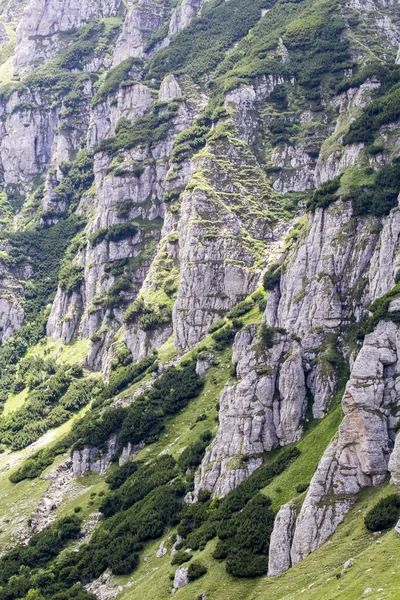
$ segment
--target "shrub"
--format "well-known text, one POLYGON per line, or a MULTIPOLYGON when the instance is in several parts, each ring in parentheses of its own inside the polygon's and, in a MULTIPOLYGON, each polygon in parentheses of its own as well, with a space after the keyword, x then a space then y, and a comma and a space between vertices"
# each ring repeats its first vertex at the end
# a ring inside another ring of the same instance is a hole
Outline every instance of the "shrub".
POLYGON ((84 269, 79 265, 71 264, 67 264, 62 268, 58 277, 58 283, 61 289, 69 294, 79 288, 83 280, 84 276, 84 269))
POLYGON ((264 322, 260 324, 258 333, 259 335, 260 341, 263 347, 268 348, 268 349, 273 347, 275 334, 275 329, 269 326, 265 323, 264 322))
POLYGON ((129 57, 123 61, 116 67, 109 70, 103 83, 92 99, 92 106, 95 106, 106 99, 110 95, 116 93, 122 83, 130 78, 130 73, 135 59, 129 57))
POLYGON ((226 320, 224 317, 223 319, 219 319, 212 323, 208 329, 208 333, 211 334, 213 333, 225 325, 226 321, 226 320))
POLYGON ((188 577, 189 581, 192 581, 197 579, 201 577, 207 573, 207 568, 203 565, 202 564, 197 562, 194 562, 189 565, 188 572, 188 577))
POLYGON ((171 561, 172 566, 173 565, 180 565, 184 563, 190 561, 193 556, 192 554, 181 550, 180 549, 173 557, 171 561))
POLYGON ((130 221, 120 224, 116 224, 112 225, 107 228, 101 228, 94 232, 89 236, 89 241, 93 247, 101 243, 105 240, 113 242, 117 242, 127 238, 133 237, 137 233, 139 229, 137 223, 134 221, 130 221))
POLYGON ((393 526, 396 523, 400 516, 400 495, 396 493, 388 496, 380 500, 366 515, 364 521, 367 528, 371 531, 377 531, 386 529, 393 526))
POLYGON ((300 494, 304 492, 308 489, 309 485, 309 483, 301 483, 296 486, 296 492, 300 494))
POLYGON ((264 275, 263 282, 263 286, 266 291, 273 290, 276 285, 280 283, 281 273, 282 266, 276 263, 271 265, 268 269, 264 275))
POLYGON ((212 438, 212 435, 210 431, 205 431, 200 437, 197 441, 191 444, 183 450, 178 459, 178 464, 180 468, 184 471, 196 467, 201 464, 202 459, 204 455, 205 450, 212 438))
POLYGON ((340 186, 341 175, 333 179, 322 184, 320 188, 314 191, 310 199, 307 203, 307 209, 313 211, 314 211, 318 208, 325 208, 338 199, 337 192, 340 186))
POLYGON ((254 304, 253 300, 249 299, 247 299, 239 303, 234 307, 227 313, 227 317, 231 319, 240 317, 249 312, 254 308, 254 304))
POLYGON ((235 577, 256 577, 267 573, 268 567, 268 556, 258 556, 248 552, 244 551, 239 553, 228 555, 226 562, 226 569, 228 573, 235 577))
POLYGON ((237 332, 242 326, 242 322, 238 319, 232 320, 232 324, 228 324, 219 329, 212 334, 212 339, 215 341, 217 349, 222 350, 228 345, 232 342, 237 332))

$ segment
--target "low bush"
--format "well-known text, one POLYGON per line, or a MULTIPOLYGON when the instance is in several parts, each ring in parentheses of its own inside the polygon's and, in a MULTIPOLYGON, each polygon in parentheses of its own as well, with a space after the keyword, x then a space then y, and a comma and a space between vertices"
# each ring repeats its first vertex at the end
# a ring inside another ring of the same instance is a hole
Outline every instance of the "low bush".
POLYGON ((186 562, 190 561, 193 556, 191 553, 180 550, 173 557, 171 561, 172 566, 173 565, 180 565, 186 562))
POLYGON ((134 221, 130 221, 120 224, 116 224, 112 225, 107 228, 101 228, 92 233, 89 237, 89 241, 92 246, 96 246, 101 243, 105 240, 111 242, 117 242, 122 240, 128 238, 135 236, 139 229, 138 224, 134 221))
POLYGON ((258 329, 258 333, 260 340, 262 346, 268 349, 273 347, 275 335, 275 329, 269 326, 264 322, 260 324, 258 329))
POLYGON ((388 496, 380 500, 367 514, 364 519, 365 525, 369 530, 374 532, 386 529, 395 525, 400 516, 400 495, 396 493, 388 496))
POLYGON ((240 317, 249 312, 254 308, 254 303, 252 299, 247 299, 241 302, 240 302, 227 313, 227 317, 231 319, 240 317))
POLYGON ((207 569, 205 566, 198 562, 194 562, 189 565, 188 572, 188 577, 189 581, 193 581, 201 577, 207 573, 207 569))
POLYGON ((224 317, 223 319, 219 319, 212 323, 208 329, 208 333, 211 334, 213 333, 222 327, 226 324, 226 320, 224 317))
POLYGON ((340 185, 341 175, 333 179, 322 184, 321 187, 313 192, 311 197, 307 203, 307 209, 313 211, 314 211, 318 208, 325 208, 338 199, 337 191, 339 190, 340 185))
POLYGON ((276 263, 271 265, 268 269, 264 275, 263 280, 263 286, 266 291, 271 291, 274 287, 280 283, 282 266, 276 263))
POLYGON ((66 264, 60 271, 59 275, 58 280, 59 285, 64 292, 70 293, 78 289, 80 286, 84 278, 84 269, 82 266, 74 264, 66 264))
POLYGON ((200 465, 205 452, 206 447, 208 446, 212 438, 212 435, 210 431, 207 431, 202 434, 198 440, 186 447, 180 455, 178 459, 178 464, 180 468, 184 471, 194 468, 200 465))

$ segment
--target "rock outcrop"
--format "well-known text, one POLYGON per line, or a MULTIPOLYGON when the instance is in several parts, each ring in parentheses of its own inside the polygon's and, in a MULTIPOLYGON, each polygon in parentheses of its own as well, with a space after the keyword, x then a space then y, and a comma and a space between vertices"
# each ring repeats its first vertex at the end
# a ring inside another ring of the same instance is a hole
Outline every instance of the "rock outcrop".
POLYGON ((39 66, 42 62, 54 57, 66 44, 68 36, 63 37, 59 34, 69 32, 95 19, 119 15, 121 4, 121 0, 87 0, 83 1, 71 0, 30 0, 17 29, 17 42, 14 60, 14 71, 19 71, 25 68, 39 66))
POLYGON ((263 341, 258 335, 254 325, 236 335, 232 360, 236 367, 237 383, 228 383, 221 394, 219 416, 220 426, 218 434, 204 457, 196 483, 196 491, 201 488, 209 490, 218 496, 223 496, 251 474, 262 462, 262 453, 271 450, 276 446, 290 444, 300 439, 302 432, 302 423, 307 405, 305 379, 299 342, 293 340, 285 334, 278 334, 272 349, 263 348, 263 341))
POLYGON ((107 444, 107 449, 104 451, 94 447, 78 449, 74 450, 72 457, 72 461, 73 473, 75 477, 81 476, 89 471, 104 474, 105 472, 111 464, 118 448, 116 435, 110 438, 107 444))
MULTIPOLYGON (((285 551, 286 565, 296 564, 324 543, 342 521, 356 499, 357 493, 364 487, 382 483, 391 467, 396 478, 396 456, 389 462, 389 457, 393 447, 393 427, 399 418, 400 408, 397 401, 398 396, 395 381, 400 369, 400 329, 395 323, 380 321, 373 333, 366 336, 364 343, 354 363, 342 402, 344 417, 337 435, 325 452, 312 479, 308 492, 296 521, 291 546, 289 562, 285 551)), ((273 539, 280 533, 281 521, 277 517, 273 539)), ((284 516, 289 511, 287 507, 282 509, 284 516)), ((276 561, 281 562, 278 552, 276 561)))
POLYGON ((289 502, 281 507, 275 518, 274 527, 270 540, 268 570, 268 576, 275 576, 284 572, 290 568, 291 564, 291 546, 295 527, 296 511, 295 506, 293 502, 289 502))

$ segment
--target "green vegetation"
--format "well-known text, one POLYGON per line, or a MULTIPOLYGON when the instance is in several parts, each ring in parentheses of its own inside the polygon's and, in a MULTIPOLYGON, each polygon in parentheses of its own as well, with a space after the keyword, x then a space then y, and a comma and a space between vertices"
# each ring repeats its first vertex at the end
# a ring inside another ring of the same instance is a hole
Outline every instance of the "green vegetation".
POLYGON ((322 184, 320 188, 314 191, 312 195, 307 204, 307 208, 312 211, 314 211, 318 208, 325 208, 338 199, 337 193, 340 187, 340 183, 341 175, 331 180, 330 180, 322 184))
POLYGON ((148 331, 171 322, 172 318, 172 308, 169 304, 165 303, 151 304, 146 302, 143 297, 140 296, 130 305, 124 315, 124 321, 128 324, 137 323, 138 327, 144 331, 148 331))
POLYGON ((270 510, 270 500, 258 492, 287 468, 300 454, 297 448, 284 449, 276 459, 263 465, 223 498, 215 502, 206 495, 202 502, 187 505, 184 509, 182 520, 178 528, 178 533, 185 538, 185 544, 194 550, 203 549, 209 541, 218 536, 219 540, 213 556, 219 560, 226 560, 227 572, 237 577, 250 577, 265 573, 268 566, 268 557, 269 539, 272 531, 275 514, 270 510))
POLYGON ((116 67, 112 69, 108 72, 104 81, 92 99, 92 105, 95 106, 99 103, 105 100, 108 96, 117 92, 122 83, 129 81, 131 78, 132 67, 136 64, 140 65, 141 60, 130 57, 123 61, 116 67))
POLYGON ((59 273, 58 282, 61 289, 69 293, 79 288, 84 278, 84 268, 78 265, 74 264, 65 264, 62 268, 59 273))
MULTIPOLYGON (((37 439, 49 429, 57 426, 66 421, 90 401, 96 384, 96 379, 82 378, 82 369, 78 367, 66 367, 62 366, 46 378, 42 383, 34 379, 33 375, 29 375, 28 384, 34 387, 24 405, 17 411, 10 413, 0 420, 0 442, 15 450, 23 448, 37 439)), ((22 380, 17 378, 17 382, 22 380)))
POLYGON ((344 145, 358 143, 372 144, 381 126, 395 122, 400 116, 400 85, 396 83, 391 90, 364 108, 362 114, 350 125, 348 133, 344 136, 343 141, 344 145))
POLYGON ((117 242, 127 238, 133 237, 139 230, 137 223, 134 221, 129 221, 124 223, 112 225, 107 228, 102 228, 98 229, 89 236, 89 241, 92 246, 96 246, 103 242, 104 240, 113 242, 117 242))
POLYGON ((266 291, 270 291, 274 289, 274 287, 280 283, 281 276, 282 270, 282 266, 276 263, 271 265, 265 273, 263 279, 263 286, 266 291))
POLYGON ((254 307, 254 301, 250 298, 240 302, 227 313, 227 317, 231 319, 237 318, 242 316, 250 312, 254 307))
POLYGON ((373 532, 387 529, 394 526, 400 517, 400 496, 396 493, 381 499, 366 515, 364 521, 367 528, 368 529, 373 532))
MULTIPOLYGON (((89 190, 94 180, 93 167, 93 160, 86 150, 81 150, 78 154, 74 162, 65 161, 60 163, 59 168, 63 175, 61 183, 55 187, 54 192, 57 196, 52 200, 60 204, 62 208, 61 215, 65 210, 65 206, 69 215, 74 212, 82 195, 89 190)), ((44 212, 42 216, 43 220, 54 215, 50 212, 44 212)))
POLYGON ((173 37, 169 46, 155 55, 145 67, 145 75, 147 79, 155 79, 159 81, 168 73, 185 73, 196 80, 206 73, 211 73, 223 59, 227 50, 232 47, 234 43, 244 37, 247 33, 259 20, 262 8, 270 8, 271 4, 266 0, 258 0, 254 2, 244 3, 239 0, 232 0, 228 5, 222 0, 213 0, 204 6, 200 17, 196 18, 185 28, 173 37))
MULTIPOLYGON (((74 246, 73 240, 84 225, 84 220, 74 215, 47 229, 33 229, 7 234, 9 248, 6 261, 11 268, 22 269, 28 265, 32 270, 32 274, 25 286, 25 292, 23 301, 25 316, 24 325, 15 335, 0 346, 0 407, 4 405, 12 388, 16 376, 18 362, 26 353, 29 347, 34 345, 45 335, 46 307, 53 299, 56 291, 59 271, 62 261, 69 259, 68 249, 74 246)), ((6 235, 3 231, 3 240, 6 235)))
POLYGON ((121 149, 128 150, 139 145, 153 146, 160 141, 166 139, 168 135, 172 119, 176 116, 179 108, 179 99, 171 101, 167 104, 163 103, 158 103, 154 104, 149 112, 134 123, 130 123, 127 119, 121 118, 118 122, 115 131, 115 136, 103 140, 96 148, 96 152, 104 152, 111 156, 115 156, 121 149))

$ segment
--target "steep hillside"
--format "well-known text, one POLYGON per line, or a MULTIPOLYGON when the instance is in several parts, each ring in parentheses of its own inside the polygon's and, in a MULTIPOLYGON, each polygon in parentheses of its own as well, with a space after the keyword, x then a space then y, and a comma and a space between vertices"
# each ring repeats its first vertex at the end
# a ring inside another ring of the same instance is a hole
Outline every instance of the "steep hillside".
POLYGON ((134 0, 2 0, 0 6, 0 597, 5 600, 163 600, 172 593, 183 600, 297 600, 301 595, 312 600, 397 599, 399 586, 400 534, 400 265, 400 6, 390 0, 134 0))

